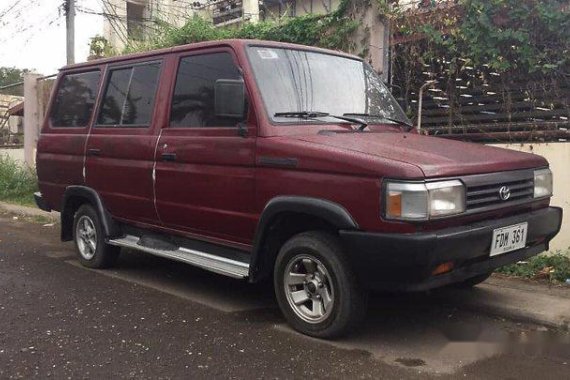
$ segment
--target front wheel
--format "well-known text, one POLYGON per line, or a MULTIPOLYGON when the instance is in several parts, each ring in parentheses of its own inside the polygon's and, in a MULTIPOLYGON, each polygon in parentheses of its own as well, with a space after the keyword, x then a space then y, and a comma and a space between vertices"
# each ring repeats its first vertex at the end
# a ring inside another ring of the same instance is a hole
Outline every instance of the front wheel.
POLYGON ((278 255, 274 271, 274 282, 276 295, 280 308, 290 325, 297 330, 307 335, 323 338, 332 338, 340 336, 355 328, 366 312, 367 294, 359 286, 338 240, 332 235, 321 232, 306 232, 294 236, 284 244, 278 255))

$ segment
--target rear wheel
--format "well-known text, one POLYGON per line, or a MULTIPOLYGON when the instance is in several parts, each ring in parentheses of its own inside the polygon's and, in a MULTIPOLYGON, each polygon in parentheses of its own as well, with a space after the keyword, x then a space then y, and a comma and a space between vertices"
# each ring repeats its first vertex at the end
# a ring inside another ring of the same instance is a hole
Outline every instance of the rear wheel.
POLYGON ((274 281, 276 296, 280 307, 289 324, 297 330, 307 335, 324 338, 334 338, 349 332, 361 321, 366 311, 367 295, 360 288, 337 239, 332 235, 321 232, 306 232, 295 236, 285 243, 278 255, 274 271, 274 281))
POLYGON ((80 207, 76 213, 74 219, 73 235, 78 258, 82 265, 91 268, 104 268, 112 266, 115 262, 120 251, 120 247, 111 246, 106 243, 104 234, 98 214, 92 206, 85 204, 80 207))

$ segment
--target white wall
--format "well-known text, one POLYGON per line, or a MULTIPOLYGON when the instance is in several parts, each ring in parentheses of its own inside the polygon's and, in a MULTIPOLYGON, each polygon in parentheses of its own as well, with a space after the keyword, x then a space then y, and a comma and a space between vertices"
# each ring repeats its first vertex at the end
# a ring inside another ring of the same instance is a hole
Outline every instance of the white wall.
POLYGON ((560 232, 552 242, 550 247, 551 251, 560 250, 567 250, 570 246, 570 142, 555 142, 553 143, 527 144, 490 144, 494 146, 526 152, 540 155, 544 157, 549 161, 551 170, 553 171, 554 181, 554 194, 551 203, 554 206, 562 207, 564 213, 562 227, 560 232))
POLYGON ((15 160, 19 162, 24 163, 24 150, 23 148, 11 149, 5 148, 7 149, 0 149, 0 156, 4 156, 6 155, 15 160))
POLYGON ((124 48, 127 34, 126 23, 126 0, 110 0, 103 3, 103 13, 111 15, 111 16, 105 18, 103 29, 103 36, 107 39, 111 46, 119 52, 124 48))

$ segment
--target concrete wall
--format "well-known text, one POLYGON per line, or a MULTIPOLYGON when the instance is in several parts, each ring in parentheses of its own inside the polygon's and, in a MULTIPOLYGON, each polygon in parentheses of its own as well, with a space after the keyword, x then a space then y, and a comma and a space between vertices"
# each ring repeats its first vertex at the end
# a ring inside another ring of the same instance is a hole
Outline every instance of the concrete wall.
POLYGON ((0 156, 4 156, 6 155, 15 160, 19 162, 24 163, 24 149, 22 148, 13 149, 11 148, 3 149, 5 148, 0 148, 0 156))
POLYGON ((554 177, 554 194, 551 205, 562 207, 564 211, 564 217, 561 231, 551 244, 551 251, 560 250, 567 250, 570 246, 570 142, 553 142, 555 143, 531 144, 491 144, 494 146, 541 155, 549 161, 554 177))
POLYGON ((125 46, 127 35, 127 22, 126 0, 110 0, 103 3, 103 13, 111 15, 104 18, 103 34, 113 48, 120 52, 125 46))

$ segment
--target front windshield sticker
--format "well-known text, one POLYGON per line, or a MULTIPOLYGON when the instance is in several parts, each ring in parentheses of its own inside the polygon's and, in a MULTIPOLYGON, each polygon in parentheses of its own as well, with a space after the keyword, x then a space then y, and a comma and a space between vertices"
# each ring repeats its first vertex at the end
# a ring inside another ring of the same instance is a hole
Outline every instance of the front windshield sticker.
POLYGON ((278 57, 279 57, 277 53, 271 49, 258 49, 258 55, 263 59, 278 59, 278 57))

